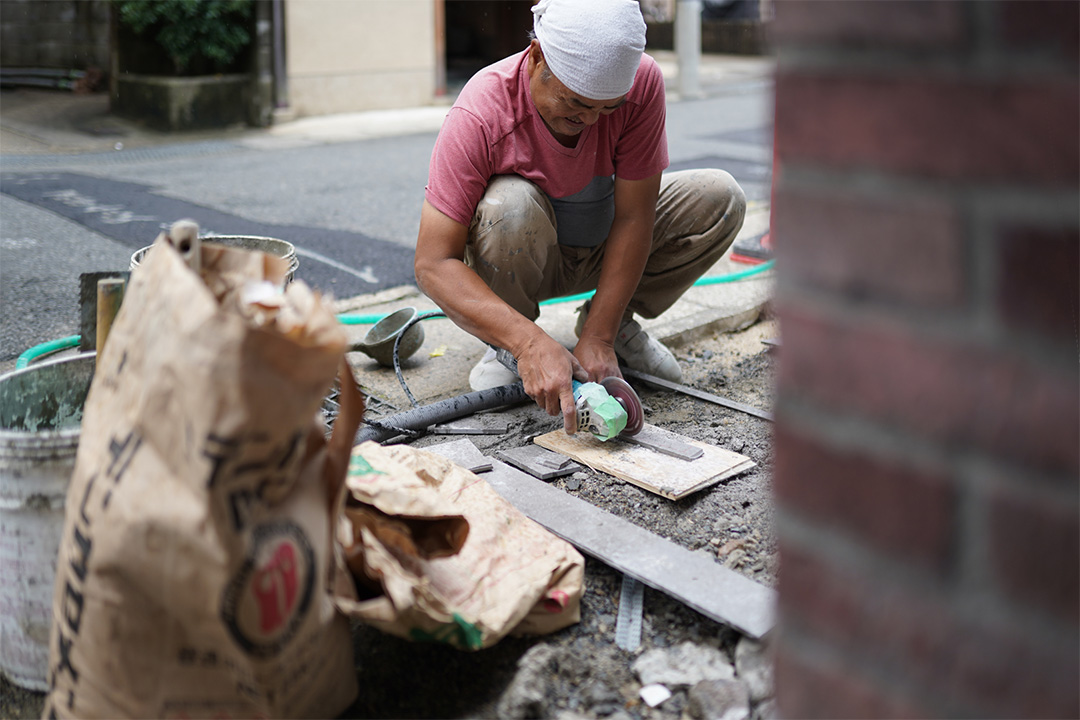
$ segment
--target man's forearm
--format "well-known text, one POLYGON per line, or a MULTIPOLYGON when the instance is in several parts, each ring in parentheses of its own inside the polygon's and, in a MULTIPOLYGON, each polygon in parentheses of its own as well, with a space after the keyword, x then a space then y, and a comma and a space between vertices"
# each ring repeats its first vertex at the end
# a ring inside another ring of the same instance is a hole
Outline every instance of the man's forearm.
POLYGON ((465 262, 454 259, 446 259, 417 275, 417 281, 422 291, 436 303, 456 325, 484 342, 512 350, 538 331, 542 332, 539 327, 516 311, 494 293, 465 262))
POLYGON ((648 257, 651 240, 651 227, 647 235, 639 223, 621 223, 615 222, 607 241, 600 275, 583 334, 587 333, 606 342, 613 342, 629 303, 640 282, 648 257))
POLYGON ((637 181, 615 180, 615 217, 606 241, 600 276, 582 335, 606 343, 612 343, 618 332, 627 307, 639 284, 651 250, 656 205, 661 177, 658 173, 652 177, 637 181))

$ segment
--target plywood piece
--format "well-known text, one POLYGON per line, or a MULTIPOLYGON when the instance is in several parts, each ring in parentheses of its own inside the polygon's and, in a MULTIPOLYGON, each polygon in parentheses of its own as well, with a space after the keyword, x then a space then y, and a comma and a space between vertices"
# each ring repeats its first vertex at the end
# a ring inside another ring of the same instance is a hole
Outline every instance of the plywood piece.
POLYGON ((689 461, 683 461, 647 448, 614 440, 603 443, 587 433, 567 434, 561 429, 536 437, 533 441, 540 446, 567 456, 596 470, 607 473, 671 500, 677 500, 754 467, 755 463, 746 456, 686 437, 646 423, 642 430, 700 448, 703 452, 702 457, 689 461))
POLYGON ((769 633, 775 625, 776 592, 723 566, 713 558, 687 549, 615 515, 496 460, 485 478, 492 487, 527 516, 589 555, 633 578, 682 602, 706 616, 758 640, 769 633))

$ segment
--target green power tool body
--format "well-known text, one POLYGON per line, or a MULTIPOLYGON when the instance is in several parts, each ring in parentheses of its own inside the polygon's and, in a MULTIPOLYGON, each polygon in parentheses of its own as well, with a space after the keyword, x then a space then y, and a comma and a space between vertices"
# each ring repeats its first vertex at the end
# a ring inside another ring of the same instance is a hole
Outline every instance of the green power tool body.
POLYGON ((636 435, 643 428, 643 411, 639 398, 629 384, 620 378, 612 376, 604 379, 599 383, 573 381, 573 391, 577 416, 577 428, 588 432, 601 441, 605 442, 621 435, 636 435))

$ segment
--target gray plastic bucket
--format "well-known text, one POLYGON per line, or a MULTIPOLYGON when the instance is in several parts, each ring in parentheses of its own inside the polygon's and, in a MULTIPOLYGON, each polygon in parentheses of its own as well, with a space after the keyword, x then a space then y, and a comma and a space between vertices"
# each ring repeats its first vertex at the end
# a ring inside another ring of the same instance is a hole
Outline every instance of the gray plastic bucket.
POLYGON ((38 364, 0 376, 0 578, 0 670, 12 683, 37 691, 47 690, 48 651, 56 561, 64 522, 64 503, 75 462, 84 403, 93 377, 96 353, 85 354, 38 364))
MULTIPOLYGON (((289 267, 285 280, 286 284, 293 280, 299 265, 299 261, 293 244, 277 238, 254 236, 224 235, 200 237, 203 242, 214 243, 237 248, 260 251, 289 261, 289 267)), ((140 249, 131 256, 130 269, 134 270, 153 247, 149 246, 140 249)))

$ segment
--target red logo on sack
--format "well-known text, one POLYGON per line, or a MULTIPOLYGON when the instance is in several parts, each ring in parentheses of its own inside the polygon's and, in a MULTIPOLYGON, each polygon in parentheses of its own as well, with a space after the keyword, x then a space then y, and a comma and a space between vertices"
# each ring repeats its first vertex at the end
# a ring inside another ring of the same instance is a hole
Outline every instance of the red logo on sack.
POLYGON ((314 553, 306 535, 300 527, 288 522, 278 522, 256 527, 253 531, 250 552, 222 594, 221 616, 233 637, 246 652, 259 657, 269 657, 278 653, 295 634, 305 618, 313 595, 316 573, 314 553))
POLYGON ((278 629, 287 619, 296 602, 298 585, 296 556, 294 548, 291 544, 281 544, 266 565, 256 570, 252 585, 254 594, 259 604, 260 614, 260 629, 263 633, 278 629))

